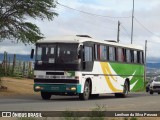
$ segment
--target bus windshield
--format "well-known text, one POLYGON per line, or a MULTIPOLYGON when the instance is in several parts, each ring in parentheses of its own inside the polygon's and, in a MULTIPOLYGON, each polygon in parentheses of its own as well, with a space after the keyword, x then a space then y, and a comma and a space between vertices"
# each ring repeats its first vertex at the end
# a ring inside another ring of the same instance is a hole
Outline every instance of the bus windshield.
POLYGON ((36 62, 38 63, 42 62, 43 63, 48 63, 52 64, 56 63, 61 64, 78 64, 78 59, 77 50, 78 44, 67 44, 63 43, 61 44, 39 44, 37 45, 36 56, 36 62))

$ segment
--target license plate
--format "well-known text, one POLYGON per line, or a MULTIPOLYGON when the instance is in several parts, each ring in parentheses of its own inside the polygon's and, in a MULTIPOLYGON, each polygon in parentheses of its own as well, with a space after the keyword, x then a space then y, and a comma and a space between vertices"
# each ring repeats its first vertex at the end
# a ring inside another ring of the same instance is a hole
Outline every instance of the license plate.
POLYGON ((51 90, 59 90, 59 87, 51 87, 51 90))

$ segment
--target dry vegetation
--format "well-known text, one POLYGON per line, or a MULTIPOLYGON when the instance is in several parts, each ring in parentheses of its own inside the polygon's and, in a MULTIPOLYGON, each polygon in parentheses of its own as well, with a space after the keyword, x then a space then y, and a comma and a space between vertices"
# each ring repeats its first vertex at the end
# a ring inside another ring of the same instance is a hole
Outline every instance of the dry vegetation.
POLYGON ((33 83, 34 83, 33 79, 29 79, 21 78, 17 79, 15 78, 3 77, 2 79, 1 77, 1 82, 2 86, 4 86, 8 88, 3 90, 0 90, 0 96, 8 96, 23 95, 33 95, 38 94, 34 92, 33 87, 33 83))

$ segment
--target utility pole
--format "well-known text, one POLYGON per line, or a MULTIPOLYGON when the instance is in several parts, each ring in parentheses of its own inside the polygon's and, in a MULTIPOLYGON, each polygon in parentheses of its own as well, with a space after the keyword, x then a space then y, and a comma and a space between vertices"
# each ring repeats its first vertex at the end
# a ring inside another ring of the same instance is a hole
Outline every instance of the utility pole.
POLYGON ((120 27, 120 22, 118 20, 118 25, 117 38, 117 42, 118 44, 120 40, 119 39, 120 27))
POLYGON ((133 4, 132 15, 132 22, 131 35, 131 45, 133 42, 133 25, 134 13, 134 0, 133 0, 133 4))
POLYGON ((145 87, 146 78, 146 74, 147 66, 146 68, 147 63, 147 59, 146 61, 147 55, 147 40, 145 40, 145 54, 144 59, 145 57, 144 63, 145 67, 144 65, 145 72, 144 70, 144 85, 145 87))

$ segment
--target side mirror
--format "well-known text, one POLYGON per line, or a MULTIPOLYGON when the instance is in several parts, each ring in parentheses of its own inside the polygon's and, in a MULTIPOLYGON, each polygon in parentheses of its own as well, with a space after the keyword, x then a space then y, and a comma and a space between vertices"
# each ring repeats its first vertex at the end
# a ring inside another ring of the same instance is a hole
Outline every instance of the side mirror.
POLYGON ((81 50, 82 46, 81 48, 82 45, 79 45, 77 51, 78 59, 81 58, 81 50))
POLYGON ((31 52, 30 58, 33 59, 34 55, 34 49, 32 49, 31 52))

